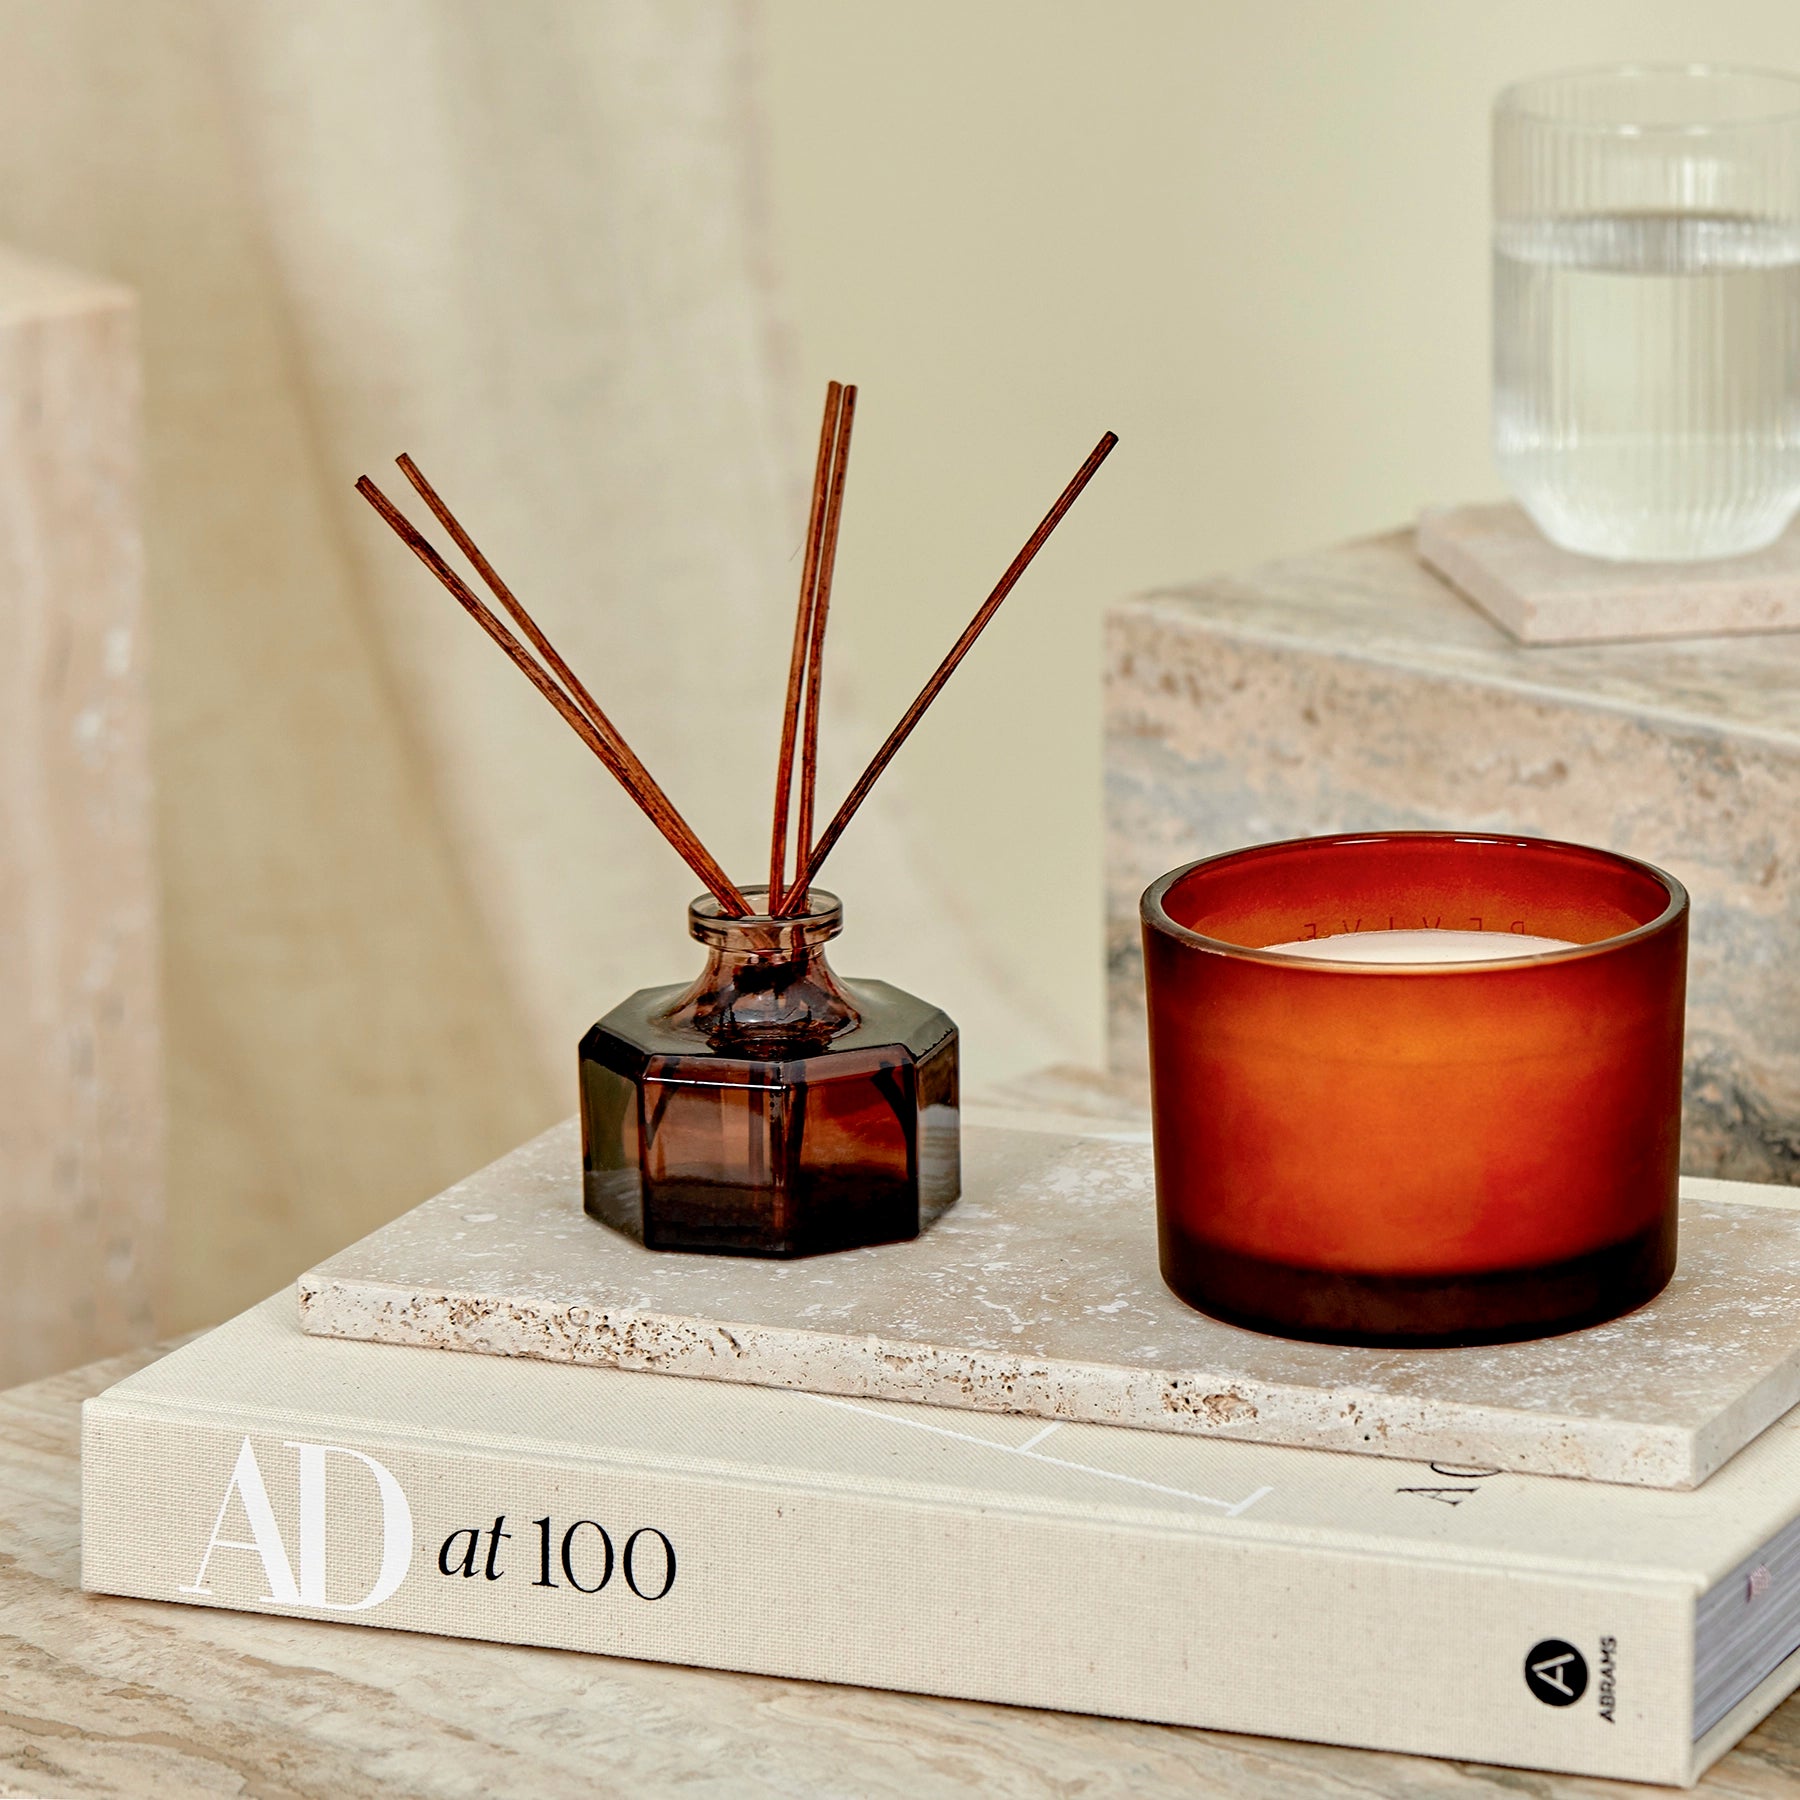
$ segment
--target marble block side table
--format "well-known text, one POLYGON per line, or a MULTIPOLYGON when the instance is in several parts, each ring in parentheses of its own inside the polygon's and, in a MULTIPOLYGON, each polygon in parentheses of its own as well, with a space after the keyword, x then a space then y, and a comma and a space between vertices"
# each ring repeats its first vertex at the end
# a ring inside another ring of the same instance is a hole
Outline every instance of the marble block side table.
POLYGON ((8 1384, 149 1339, 162 1231, 162 1107, 146 639, 138 501, 139 375, 136 301, 125 288, 0 248, 0 1141, 0 1384, 8 1384))
POLYGON ((1157 874, 1199 856, 1254 842, 1365 828, 1457 828, 1515 831, 1590 842, 1667 867, 1693 894, 1684 1140, 1688 1171, 1756 1181, 1800 1183, 1800 634, 1554 646, 1521 646, 1419 562, 1410 530, 1131 601, 1109 613, 1106 664, 1107 907, 1112 1060, 1123 1074, 1146 1067, 1137 897, 1157 874))

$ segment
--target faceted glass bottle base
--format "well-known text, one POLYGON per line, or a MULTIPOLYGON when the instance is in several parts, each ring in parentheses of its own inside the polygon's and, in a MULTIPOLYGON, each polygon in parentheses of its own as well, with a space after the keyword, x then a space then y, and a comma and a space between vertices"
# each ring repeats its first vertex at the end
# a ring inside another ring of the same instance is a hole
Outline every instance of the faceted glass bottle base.
POLYGON ((958 1033, 944 1012, 882 982, 844 982, 860 1022, 832 1039, 742 1042, 719 1048, 702 1032, 669 1016, 682 988, 645 989, 608 1014, 583 1039, 580 1050, 585 1204, 589 1214, 653 1248, 786 1258, 913 1238, 959 1196, 958 1033))

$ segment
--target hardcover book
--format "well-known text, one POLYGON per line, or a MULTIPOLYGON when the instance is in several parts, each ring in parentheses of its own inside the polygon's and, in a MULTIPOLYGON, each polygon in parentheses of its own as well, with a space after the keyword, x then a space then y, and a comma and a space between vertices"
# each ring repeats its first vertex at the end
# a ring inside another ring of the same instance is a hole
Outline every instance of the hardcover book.
POLYGON ((1696 1491, 1670 1492, 1333 1453, 304 1336, 284 1293, 86 1403, 83 1458, 83 1585, 100 1592, 1684 1785, 1800 1683, 1800 1419, 1780 1420, 1696 1491))

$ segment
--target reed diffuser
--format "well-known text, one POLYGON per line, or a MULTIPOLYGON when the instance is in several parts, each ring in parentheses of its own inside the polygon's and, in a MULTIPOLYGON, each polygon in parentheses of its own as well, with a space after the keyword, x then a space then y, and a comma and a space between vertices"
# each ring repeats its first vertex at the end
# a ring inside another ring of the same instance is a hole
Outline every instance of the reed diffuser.
POLYGON ((741 888, 728 876, 409 456, 397 464, 512 623, 483 601, 366 475, 357 490, 548 700, 690 867, 707 891, 689 907, 689 930, 708 955, 694 983, 641 990, 591 1027, 578 1049, 586 1210, 655 1249, 787 1257, 913 1238, 959 1196, 958 1033, 945 1012, 881 981, 839 979, 824 952, 843 924, 840 900, 813 883, 868 793, 1118 440, 1105 433, 818 834, 814 829, 823 657, 857 389, 830 382, 824 406, 777 757, 768 881, 741 888))

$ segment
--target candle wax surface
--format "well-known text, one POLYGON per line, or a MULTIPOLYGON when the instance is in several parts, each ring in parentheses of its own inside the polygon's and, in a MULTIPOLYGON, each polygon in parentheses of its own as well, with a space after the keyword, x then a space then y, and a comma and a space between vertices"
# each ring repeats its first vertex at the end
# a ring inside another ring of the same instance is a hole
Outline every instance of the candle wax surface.
POLYGON ((1571 947, 1573 941, 1515 933, 1442 929, 1397 929, 1343 933, 1258 947, 1272 953, 1356 964, 1477 962, 1529 957, 1571 947))

